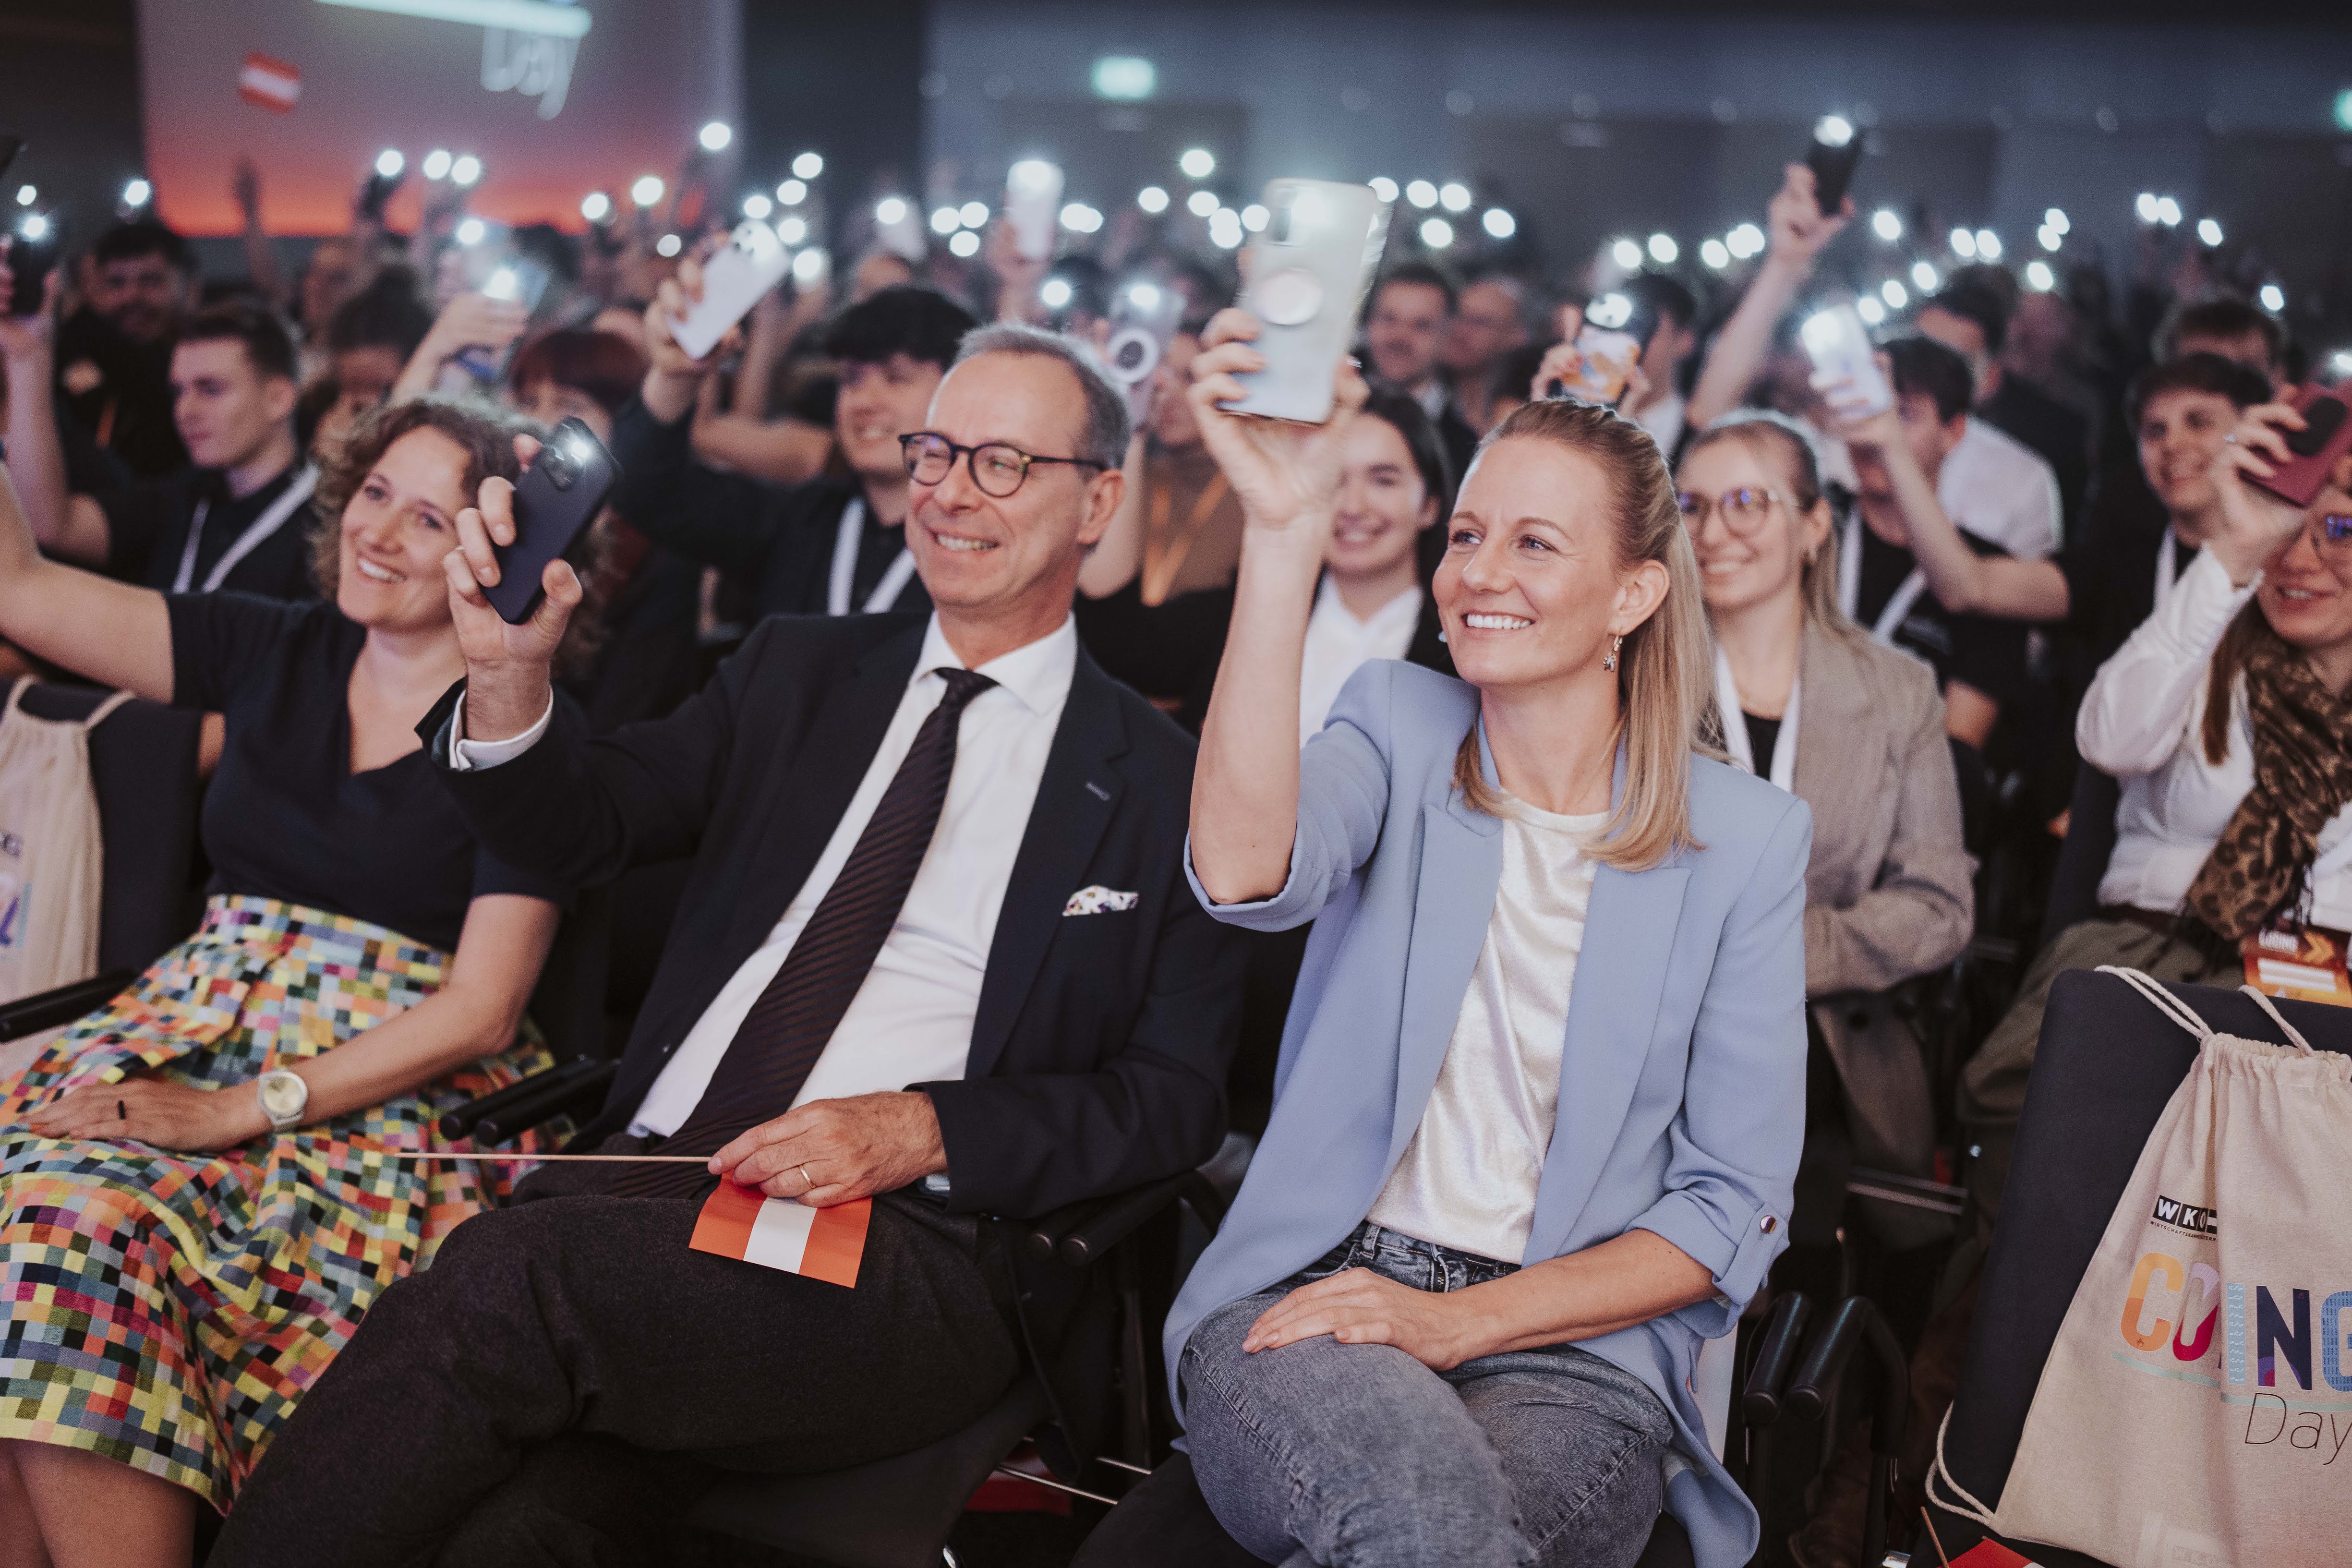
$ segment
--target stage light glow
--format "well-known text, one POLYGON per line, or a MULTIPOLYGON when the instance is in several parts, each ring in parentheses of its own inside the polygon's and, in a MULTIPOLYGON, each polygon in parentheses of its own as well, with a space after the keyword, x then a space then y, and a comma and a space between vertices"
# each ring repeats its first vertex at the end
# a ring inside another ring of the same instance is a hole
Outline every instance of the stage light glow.
POLYGON ((1498 240, 1510 238, 1516 234, 1517 225, 1515 216, 1508 210, 1499 207, 1486 209, 1482 216, 1481 225, 1490 237, 1498 240))
POLYGON ((1164 212, 1170 205, 1170 198, 1166 190, 1156 185, 1143 187, 1138 194, 1137 204, 1145 213, 1156 215, 1164 212))
POLYGON ((698 132, 698 141, 705 152, 716 153, 723 150, 732 142, 732 128, 722 121, 714 121, 705 124, 698 132))

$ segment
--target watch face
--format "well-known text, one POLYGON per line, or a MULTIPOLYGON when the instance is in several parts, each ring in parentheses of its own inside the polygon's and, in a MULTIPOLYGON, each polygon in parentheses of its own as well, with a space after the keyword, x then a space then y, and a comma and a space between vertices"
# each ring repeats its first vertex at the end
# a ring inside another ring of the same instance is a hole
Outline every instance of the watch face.
POLYGON ((275 1119, 299 1114, 307 1101, 307 1085, 292 1073, 274 1072, 260 1079, 259 1096, 265 1113, 275 1119))

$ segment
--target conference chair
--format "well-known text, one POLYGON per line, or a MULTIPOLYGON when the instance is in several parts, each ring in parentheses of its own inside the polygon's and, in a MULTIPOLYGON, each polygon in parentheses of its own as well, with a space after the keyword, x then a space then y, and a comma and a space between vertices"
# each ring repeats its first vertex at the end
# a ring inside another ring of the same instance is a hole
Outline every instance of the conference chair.
MULTIPOLYGON (((98 973, 89 978, 0 1005, 0 1046, 72 1022, 113 998, 149 963, 196 929, 202 898, 196 877, 200 713, 135 699, 123 704, 89 733, 89 769, 103 842, 98 973)), ((100 689, 40 682, 27 688, 22 706, 37 719, 82 721, 110 694, 100 689)))
POLYGON ((2041 930, 2041 942, 2045 945, 2069 926, 2095 916, 2099 909, 2098 889, 2116 847, 2121 784, 2117 779, 2084 762, 2079 765, 2070 804, 2067 831, 2052 880, 2041 930))
MULTIPOLYGON (((2052 989, 2000 1219, 1985 1265, 1969 1344, 1944 1444, 1947 1464, 1958 1484, 1997 1509, 2052 1344, 2151 1131, 2197 1057, 2199 1044, 2116 976, 2084 969, 2062 973, 2052 989)), ((2277 1039, 2277 1028, 2251 999, 2231 989, 2177 984, 2168 988, 2217 1030, 2255 1039, 2277 1039)), ((2280 1000, 2279 1009, 2317 1049, 2352 1055, 2352 1009, 2280 1000)), ((1988 1534, 1972 1521, 1939 1509, 1932 1510, 1935 1538, 1954 1560, 1988 1534)), ((2084 1554, 2023 1542, 2004 1543, 2047 1568, 2107 1568, 2084 1554)), ((1914 1563, 1940 1562, 1936 1540, 1916 1521, 1906 1521, 1914 1563)))

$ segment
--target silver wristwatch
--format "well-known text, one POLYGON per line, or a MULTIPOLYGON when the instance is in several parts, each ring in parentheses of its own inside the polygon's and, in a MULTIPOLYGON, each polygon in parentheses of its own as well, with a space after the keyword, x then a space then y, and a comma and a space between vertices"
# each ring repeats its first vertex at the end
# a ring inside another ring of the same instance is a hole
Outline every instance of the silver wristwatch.
POLYGON ((294 1072, 284 1069, 274 1069, 261 1075, 256 1082, 259 1106, 276 1131, 285 1131, 301 1123, 305 1117, 310 1092, 307 1081, 294 1072))

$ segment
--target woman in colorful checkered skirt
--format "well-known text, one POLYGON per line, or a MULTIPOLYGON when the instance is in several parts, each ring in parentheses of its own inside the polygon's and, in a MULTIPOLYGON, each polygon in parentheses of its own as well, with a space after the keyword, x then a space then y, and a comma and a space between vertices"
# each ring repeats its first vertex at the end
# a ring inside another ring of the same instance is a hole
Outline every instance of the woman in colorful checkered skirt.
MULTIPOLYGON (((497 415, 424 402, 370 415, 316 486, 322 603, 290 605, 233 594, 160 595, 40 559, 10 480, 0 476, 0 636, 110 685, 225 716, 224 747, 202 811, 202 837, 215 872, 203 926, 110 1005, 66 1031, 0 1087, 0 1562, 186 1567, 199 1500, 224 1512, 275 1432, 385 1287, 427 1262, 451 1226, 505 1195, 514 1163, 396 1162, 385 1153, 447 1148, 434 1131, 440 1111, 522 1077, 549 1059, 521 1016, 568 893, 479 852, 423 752, 415 728, 463 670, 442 573, 457 515, 487 477, 513 477, 530 447, 497 415)), ((293 397, 283 338, 238 334, 262 413, 293 397)), ((191 552, 227 548, 197 531, 191 552)))

